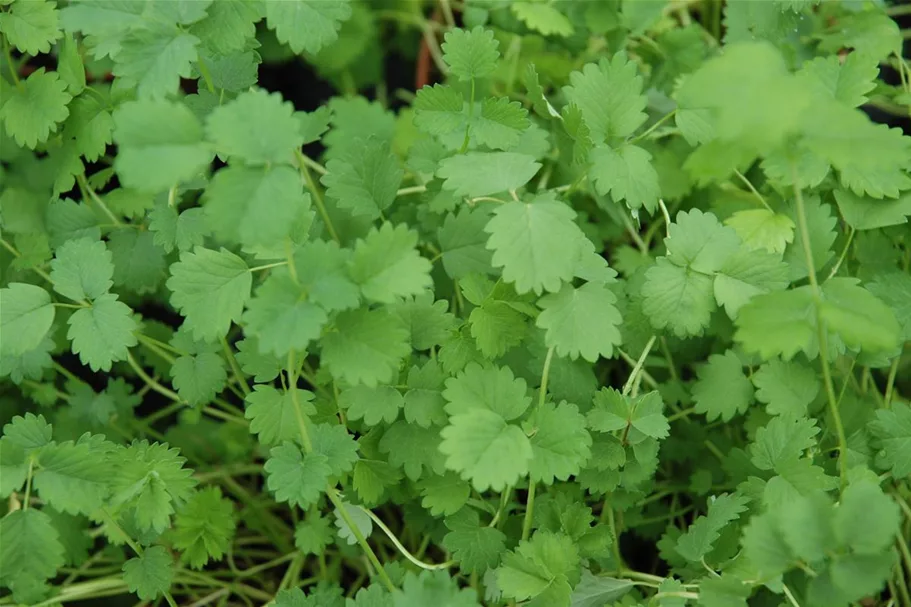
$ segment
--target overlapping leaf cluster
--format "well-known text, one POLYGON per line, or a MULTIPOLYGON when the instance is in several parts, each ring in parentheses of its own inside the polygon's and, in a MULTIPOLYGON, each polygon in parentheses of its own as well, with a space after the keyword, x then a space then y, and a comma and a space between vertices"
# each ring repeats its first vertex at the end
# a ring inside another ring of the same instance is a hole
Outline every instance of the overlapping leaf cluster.
POLYGON ((50 604, 122 592, 173 605, 222 599, 289 606, 374 607, 509 605, 548 607, 904 604, 911 572, 911 414, 907 347, 911 339, 911 138, 868 118, 861 105, 908 109, 911 72, 901 54, 902 34, 881 7, 838 2, 778 1, 711 3, 693 14, 685 2, 440 1, 441 21, 425 21, 420 3, 325 0, 0 0, 0 134, 2 238, 0 494, 8 505, 0 524, 0 583, 16 604, 50 604), (424 46, 440 77, 398 110, 355 93, 382 80, 380 28, 387 19, 424 46), (309 112, 257 84, 259 64, 298 55, 344 92, 309 112), (890 65, 899 71, 903 89, 878 79, 890 65))

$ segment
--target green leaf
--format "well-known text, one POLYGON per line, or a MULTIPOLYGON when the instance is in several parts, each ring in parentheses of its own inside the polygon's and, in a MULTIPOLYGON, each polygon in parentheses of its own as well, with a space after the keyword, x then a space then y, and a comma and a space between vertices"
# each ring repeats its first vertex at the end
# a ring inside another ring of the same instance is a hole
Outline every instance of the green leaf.
POLYGON ((136 90, 139 99, 162 99, 178 92, 181 78, 191 78, 191 64, 197 60, 199 39, 173 26, 155 25, 150 29, 134 31, 127 34, 121 42, 121 48, 114 58, 113 74, 136 90))
POLYGON ((784 362, 776 358, 762 365, 752 376, 752 381, 756 388, 756 399, 766 404, 766 411, 774 415, 786 415, 799 417, 806 415, 808 406, 813 402, 819 391, 820 385, 815 370, 798 361, 784 362))
POLYGON ((527 2, 509 6, 514 15, 530 29, 540 32, 544 36, 554 35, 563 37, 567 37, 573 34, 574 30, 572 25, 565 15, 552 5, 539 2, 527 2))
POLYGON ((471 335, 475 340, 478 349, 481 353, 490 358, 496 358, 505 354, 509 349, 518 345, 526 335, 527 329, 526 317, 506 302, 487 299, 480 306, 473 309, 469 317, 471 335))
POLYGON ((172 536, 174 544, 181 552, 181 561, 199 570, 211 561, 220 561, 229 550, 234 537, 235 525, 232 502, 222 497, 221 489, 216 486, 205 488, 197 492, 183 508, 177 513, 172 536))
POLYGON ((795 224, 793 220, 785 215, 776 213, 767 209, 749 209, 735 212, 724 221, 725 225, 733 228, 746 247, 750 249, 763 249, 773 253, 783 253, 789 243, 793 243, 794 237, 795 224))
MULTIPOLYGON (((206 133, 218 152, 232 160, 240 160, 251 165, 291 164, 294 153, 304 144, 292 103, 285 102, 280 94, 255 89, 240 94, 237 98, 213 110, 206 122, 206 133)), ((280 2, 280 6, 293 6, 300 3, 296 2, 280 2)), ((275 2, 266 6, 276 6, 275 2)))
POLYGON ((745 413, 753 398, 754 388, 743 372, 743 364, 733 351, 729 350, 723 354, 715 354, 709 357, 708 363, 698 369, 698 379, 693 387, 692 394, 697 412, 705 414, 708 420, 720 418, 724 421, 730 421, 735 415, 745 413))
POLYGON ((835 510, 834 521, 835 535, 841 545, 850 549, 856 554, 877 555, 887 550, 892 545, 900 531, 901 515, 898 504, 872 481, 864 479, 850 484, 843 493, 840 504, 835 510))
POLYGON ((3 434, 5 439, 10 441, 20 449, 30 451, 38 449, 50 443, 52 436, 52 427, 43 416, 28 412, 23 416, 16 416, 8 423, 3 426, 3 434))
POLYGON ((388 143, 382 141, 370 140, 356 150, 330 159, 326 165, 327 173, 321 177, 321 183, 327 187, 326 194, 331 198, 335 199, 339 207, 350 210, 352 214, 357 216, 364 215, 372 219, 379 217, 394 201, 403 176, 403 172, 396 157, 391 153, 388 143))
POLYGON ((470 485, 458 478, 456 474, 447 471, 445 474, 426 478, 419 483, 422 498, 421 505, 430 511, 433 516, 449 516, 459 511, 466 503, 470 495, 470 485))
POLYGON ((496 68, 499 55, 498 49, 499 42, 495 39, 492 31, 478 26, 471 30, 456 28, 450 30, 445 34, 442 46, 443 54, 443 59, 449 67, 452 74, 462 81, 486 77, 493 73, 496 68))
POLYGON ((472 273, 483 274, 491 272, 491 252, 486 248, 487 236, 484 229, 490 218, 489 214, 481 209, 462 209, 456 214, 449 214, 437 232, 441 253, 441 259, 447 274, 455 280, 472 273))
POLYGON ((353 485, 363 503, 368 506, 379 504, 387 488, 395 486, 401 482, 402 476, 400 471, 386 462, 379 460, 359 459, 355 465, 353 476, 353 485))
POLYGON ((820 93, 853 107, 862 106, 868 99, 866 95, 875 88, 875 82, 878 75, 877 61, 861 53, 854 52, 847 55, 842 63, 837 56, 818 57, 805 63, 799 72, 812 81, 820 93))
POLYGON ((449 607, 479 607, 474 590, 467 588, 460 589, 455 581, 444 571, 423 571, 418 574, 410 572, 406 573, 401 591, 397 588, 393 594, 393 607, 423 607, 429 605, 435 605, 449 607))
POLYGON ((810 449, 816 442, 814 436, 820 432, 814 421, 806 418, 795 418, 780 416, 774 418, 765 426, 757 430, 754 443, 750 445, 751 460, 756 467, 762 470, 777 470, 781 464, 799 459, 805 450, 810 449))
POLYGON ((310 197, 303 193, 300 177, 293 168, 285 166, 277 166, 269 168, 251 168, 243 166, 230 166, 216 172, 203 197, 207 223, 217 235, 249 247, 271 244, 284 239, 293 227, 297 217, 310 208, 310 197))
POLYGON ((470 413, 476 410, 484 410, 492 412, 508 421, 516 419, 524 413, 531 403, 531 399, 527 394, 527 386, 523 379, 515 377, 508 367, 496 367, 484 368, 474 363, 469 365, 457 376, 446 380, 443 396, 447 400, 446 411, 450 416, 470 413))
POLYGON ((827 160, 838 172, 841 185, 860 196, 867 195, 877 199, 898 197, 901 191, 911 188, 911 177, 908 173, 908 168, 911 164, 911 138, 904 136, 900 129, 891 129, 887 126, 871 122, 864 113, 833 100, 817 104, 812 111, 807 113, 803 122, 803 130, 807 149, 827 160), (839 124, 837 131, 826 127, 832 124, 839 124))
POLYGON ((203 352, 193 356, 181 356, 177 358, 172 367, 173 385, 179 396, 193 406, 208 404, 224 389, 227 381, 227 373, 224 360, 217 354, 209 352, 203 352))
POLYGON ((127 561, 123 566, 123 577, 130 591, 136 593, 139 598, 145 600, 151 600, 168 591, 173 581, 175 573, 172 560, 166 549, 162 546, 152 546, 145 549, 141 555, 127 561))
POLYGON ((61 37, 62 33, 58 22, 58 11, 55 3, 43 0, 15 1, 8 11, 0 15, 0 30, 9 42, 23 53, 31 55, 36 55, 49 52, 52 44, 61 37))
POLYGON ((399 367, 401 359, 411 351, 407 331, 397 317, 382 309, 371 310, 359 309, 354 311, 339 313, 335 323, 337 331, 326 335, 323 339, 322 362, 334 377, 353 384, 362 383, 370 387, 391 381, 399 367))
POLYGON ((546 295, 539 300, 538 304, 543 310, 536 320, 536 324, 545 330, 545 343, 550 347, 555 347, 557 355, 568 356, 574 360, 580 356, 590 362, 596 362, 599 356, 610 359, 614 348, 622 342, 619 327, 622 319, 616 307, 617 299, 613 292, 604 285, 596 283, 588 283, 577 289, 567 284, 556 294, 546 295))
POLYGON ((14 87, 4 92, 4 101, 0 106, 0 115, 5 125, 7 134, 15 140, 18 145, 33 149, 39 144, 47 141, 51 133, 57 131, 57 125, 65 120, 70 115, 67 106, 72 96, 66 92, 66 84, 61 80, 56 72, 48 72, 42 67, 33 72, 19 87, 14 87))
POLYGON ((113 280, 114 284, 139 294, 155 291, 161 283, 166 271, 165 251, 154 242, 154 236, 150 231, 123 229, 109 234, 108 248, 113 258, 114 267, 113 280))
POLYGON ((601 432, 611 432, 624 429, 625 441, 631 444, 641 443, 646 437, 662 439, 669 435, 669 426, 666 418, 663 414, 663 402, 658 392, 654 391, 634 397, 627 396, 612 388, 603 388, 595 394, 592 410, 587 413, 588 425, 594 430, 601 432))
POLYGON ((325 310, 311 301, 312 294, 308 293, 286 268, 278 268, 257 289, 255 294, 247 303, 247 308, 242 317, 245 327, 245 333, 257 338, 261 352, 270 353, 278 357, 284 357, 293 350, 305 351, 311 343, 319 337, 323 328, 329 320, 325 310))
POLYGON ((7 586, 14 582, 31 583, 39 583, 56 575, 58 569, 64 565, 64 548, 49 516, 40 510, 31 508, 26 510, 15 510, 0 519, 0 534, 4 539, 0 548, 0 582, 7 586))
POLYGON ((518 102, 514 102, 504 97, 498 98, 487 98, 481 103, 480 112, 475 118, 471 126, 471 136, 481 145, 494 149, 507 150, 511 149, 518 143, 523 132, 529 127, 530 123, 527 118, 527 112, 518 102))
POLYGON ((369 426, 377 426, 382 420, 390 424, 396 420, 400 411, 404 406, 404 399, 400 392, 391 386, 380 386, 371 388, 366 386, 355 386, 340 393, 338 399, 339 407, 346 410, 348 418, 353 420, 362 419, 369 426))
POLYGON ((672 333, 679 337, 700 336, 708 325, 712 314, 716 306, 713 291, 713 281, 709 276, 695 272, 688 272, 686 268, 671 263, 667 258, 660 258, 646 273, 646 281, 642 288, 643 303, 642 308, 655 329, 669 328, 672 333))
POLYGON ((432 86, 424 86, 417 91, 413 107, 415 112, 414 123, 419 129, 430 135, 443 136, 451 133, 463 126, 466 118, 464 110, 465 101, 463 95, 455 89, 447 85, 436 84, 432 86))
POLYGON ((443 456, 438 449, 440 442, 439 427, 423 427, 400 420, 396 422, 384 433, 379 446, 381 452, 387 455, 391 465, 403 468, 407 477, 412 480, 419 480, 425 472, 439 474, 445 473, 446 469, 443 456))
POLYGON ((880 449, 877 460, 885 467, 891 469, 894 476, 899 479, 911 476, 911 407, 900 403, 893 403, 892 408, 888 410, 878 409, 875 414, 877 418, 868 425, 877 438, 880 449))
POLYGON ((245 397, 246 407, 244 417, 250 421, 250 431, 258 435, 258 440, 265 445, 272 445, 285 441, 292 441, 300 439, 300 431, 297 425, 297 417, 296 406, 300 406, 301 414, 305 416, 313 415, 316 411, 312 404, 314 394, 310 391, 297 389, 294 396, 290 391, 280 392, 272 386, 259 384, 245 397), (295 395, 297 403, 295 406, 295 395))
POLYGON ((208 8, 206 17, 192 24, 188 31, 202 40, 204 45, 221 54, 226 55, 232 52, 242 50, 250 39, 254 38, 256 31, 256 23, 263 18, 265 7, 259 0, 226 0, 211 3, 208 8))
POLYGON ((488 490, 501 491, 508 485, 513 485, 528 472, 533 453, 529 439, 519 427, 507 423, 505 419, 495 412, 486 409, 474 408, 468 412, 452 415, 447 426, 440 433, 442 440, 438 447, 446 457, 446 467, 459 473, 463 479, 470 480, 476 490, 482 492, 488 490))
POLYGON ((154 193, 168 189, 194 177, 206 168, 212 159, 212 153, 203 141, 203 131, 198 119, 187 106, 176 102, 147 100, 143 101, 130 101, 120 105, 113 115, 115 127, 114 140, 119 147, 114 166, 123 186, 141 191, 154 193))
POLYGON ((38 347, 52 326, 55 315, 55 311, 49 294, 42 288, 24 283, 14 282, 0 290, 0 330, 3 334, 2 351, 4 356, 19 356, 38 347))
POLYGON ((747 599, 752 595, 751 586, 730 575, 723 575, 719 577, 703 577, 699 583, 699 606, 704 607, 748 607, 747 599))
POLYGON ((575 213, 570 207, 549 194, 536 197, 531 203, 511 202, 496 207, 494 216, 484 229, 490 234, 487 247, 493 251, 492 264, 502 268, 503 280, 514 284, 516 290, 519 294, 534 291, 537 295, 543 291, 556 292, 561 289, 562 283, 572 278, 586 238, 574 221, 575 213))
POLYGON ((78 309, 68 320, 69 328, 66 337, 72 341, 72 352, 78 354, 82 363, 87 365, 94 371, 110 371, 113 362, 127 359, 128 349, 138 343, 135 333, 138 327, 132 315, 132 310, 118 299, 116 295, 107 293, 94 300, 91 307, 78 309))
POLYGON ((154 531, 160 533, 170 526, 170 517, 175 508, 185 503, 191 496, 196 483, 191 470, 184 468, 185 458, 179 456, 178 450, 165 444, 151 443, 144 441, 135 441, 128 447, 120 448, 108 457, 113 466, 111 478, 112 490, 111 503, 116 507, 120 506, 132 517, 138 531, 143 532, 154 531))
POLYGON ((911 193, 907 193, 896 199, 879 200, 868 196, 858 196, 846 190, 838 189, 834 191, 834 196, 841 214, 849 225, 858 230, 869 230, 896 225, 906 224, 911 213, 911 193))
POLYGON ((461 572, 470 574, 474 573, 481 574, 498 565, 502 554, 505 550, 506 536, 496 528, 480 524, 480 520, 476 511, 470 508, 463 508, 455 514, 445 519, 445 524, 449 532, 443 537, 442 544, 449 551, 453 553, 453 558, 458 562, 461 572))
POLYGON ((579 575, 579 556, 575 545, 569 537, 545 531, 537 531, 530 540, 521 541, 516 549, 507 553, 503 558, 502 564, 497 570, 497 582, 504 595, 521 601, 541 595, 546 592, 550 602, 546 604, 557 605, 568 604, 571 593, 570 578, 577 580, 579 575))
POLYGON ((338 32, 343 22, 351 18, 352 10, 348 0, 291 0, 279 2, 267 2, 265 14, 268 27, 275 31, 275 35, 279 42, 286 44, 297 54, 305 53, 314 54, 338 39, 338 32))
POLYGON ((51 263, 51 279, 54 285, 54 290, 72 300, 96 299, 107 293, 113 284, 114 265, 112 255, 103 241, 82 238, 77 240, 69 240, 57 249, 55 258, 51 263))
POLYGON ((625 144, 617 149, 602 144, 595 147, 590 155, 592 164, 589 174, 599 194, 604 195, 610 194, 615 201, 625 200, 628 207, 632 209, 645 208, 650 214, 657 209, 660 192, 658 175, 651 163, 652 155, 637 145, 625 144))
POLYGON ((332 472, 328 459, 325 455, 317 453, 303 453, 299 447, 289 442, 284 442, 270 450, 270 456, 264 466, 268 488, 275 494, 275 499, 279 502, 288 502, 290 506, 299 506, 304 509, 315 503, 326 488, 328 480, 332 472))
POLYGON ((310 515, 303 520, 295 527, 294 539, 295 537, 295 546, 306 555, 311 554, 322 554, 327 546, 331 544, 333 540, 333 535, 330 523, 328 518, 321 516, 314 516, 310 515))
POLYGON ((840 277, 835 277, 826 281, 822 286, 823 300, 819 309, 820 319, 831 333, 838 335, 849 347, 862 349, 866 351, 890 351, 899 345, 898 336, 901 330, 891 308, 878 299, 867 290, 859 285, 859 279, 840 277))
POLYGON ((108 479, 109 471, 104 451, 94 450, 88 443, 67 441, 63 443, 47 445, 38 452, 38 462, 40 466, 34 476, 34 487, 38 492, 42 499, 59 511, 63 513, 92 515, 103 505, 103 501, 108 495, 108 479))
POLYGON ((392 303, 402 297, 419 295, 431 286, 430 272, 431 268, 430 262, 421 256, 416 249, 418 235, 403 224, 394 226, 390 223, 384 223, 378 230, 374 228, 362 239, 357 240, 349 266, 352 280, 360 286, 362 293, 366 299, 380 303, 392 303))
POLYGON ((728 494, 724 493, 710 501, 707 514, 696 518, 687 530, 677 541, 676 549, 679 554, 691 562, 699 563, 712 549, 722 530, 731 522, 738 519, 745 510, 749 499, 737 494, 728 494))
POLYGON ((194 251, 181 253, 179 261, 170 267, 171 276, 166 283, 172 293, 171 302, 184 316, 196 340, 214 340, 225 335, 232 323, 240 319, 244 304, 250 295, 252 276, 243 260, 224 249, 218 251, 197 247, 194 251))
MULTIPOLYGON (((628 580, 602 576, 595 576, 587 569, 583 569, 580 583, 574 588, 571 600, 571 607, 601 607, 619 599, 634 588, 634 582, 628 580)), ((659 588, 659 592, 663 591, 663 588, 659 588)))
POLYGON ((479 197, 514 190, 526 184, 537 172, 541 165, 530 155, 512 152, 471 152, 450 157, 441 161, 436 175, 444 179, 444 188, 454 191, 457 196, 479 197))
POLYGON ((636 64, 629 60, 625 52, 617 52, 610 60, 602 59, 597 65, 592 63, 585 65, 581 72, 571 72, 570 77, 570 86, 564 87, 564 93, 570 103, 578 107, 595 143, 601 143, 609 139, 625 138, 633 134, 645 121, 647 117, 643 111, 646 106, 646 97, 642 93, 643 81, 637 72, 636 64))
POLYGON ((563 402, 556 406, 550 403, 538 407, 527 423, 536 430, 530 440, 532 451, 532 458, 529 464, 529 474, 531 481, 551 485, 556 480, 565 481, 571 476, 577 474, 590 456, 591 438, 586 429, 585 417, 580 414, 576 405, 563 402))
POLYGON ((739 310, 754 297, 761 294, 785 289, 790 282, 788 277, 789 267, 781 261, 779 255, 761 251, 741 249, 728 258, 715 277, 713 288, 716 302, 724 308, 729 317, 736 319, 739 310))
POLYGON ((757 296, 739 310, 736 322, 737 330, 734 337, 747 351, 759 353, 765 360, 779 355, 787 361, 800 351, 811 352, 819 346, 815 342, 815 324, 812 319, 813 313, 813 295, 811 287, 804 286, 791 290, 775 292, 757 296))

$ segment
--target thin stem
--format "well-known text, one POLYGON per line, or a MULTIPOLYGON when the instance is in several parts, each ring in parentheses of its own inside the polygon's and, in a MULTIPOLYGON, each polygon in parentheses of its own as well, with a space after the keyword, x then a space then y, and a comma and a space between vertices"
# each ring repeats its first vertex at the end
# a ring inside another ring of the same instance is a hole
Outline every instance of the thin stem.
POLYGON ((888 376, 883 401, 883 407, 890 408, 891 401, 893 396, 894 386, 900 361, 902 357, 900 353, 892 362, 888 376))
POLYGON ((204 81, 206 87, 208 91, 214 95, 216 92, 211 76, 210 72, 207 65, 201 55, 197 59, 197 63, 199 70, 200 74, 204 81))
POLYGON ((364 536, 353 520, 333 487, 327 487, 327 495, 342 519, 349 528, 356 540, 363 550, 369 561, 376 571, 382 583, 391 593, 397 589, 373 550, 367 542, 364 536))
POLYGON ((621 212, 621 216, 626 230, 637 247, 643 255, 648 255, 648 245, 643 240, 633 224, 629 216, 625 212, 621 212))
POLYGON ((527 494, 525 515, 524 516, 522 529, 521 540, 527 540, 529 536, 533 520, 534 505, 536 490, 536 483, 530 480, 527 494))
POLYGON ((299 164, 300 171, 304 178, 309 190, 311 191, 319 213, 330 235, 337 243, 341 243, 340 239, 336 231, 328 214, 321 191, 309 172, 307 158, 300 150, 294 150, 299 164))
POLYGON ((419 185, 415 186, 407 187, 399 189, 396 193, 396 196, 400 196, 421 193, 426 192, 427 188, 423 185, 419 185))
MULTIPOLYGON (((21 253, 11 244, 4 239, 0 237, 0 244, 10 252, 13 256, 18 258, 21 257, 21 253)), ((41 277, 48 282, 53 282, 48 274, 39 268, 37 267, 29 268, 41 277)))
POLYGON ((29 462, 27 474, 25 493, 24 494, 23 510, 27 510, 29 507, 32 484, 34 461, 35 461, 33 457, 29 457, 29 462))
POLYGON ((629 394, 636 380, 640 374, 644 365, 646 359, 657 339, 657 335, 653 335, 647 343, 635 365, 627 381, 622 390, 624 396, 629 394))
POLYGON ((628 143, 632 144, 644 139, 664 123, 675 115, 677 111, 676 107, 675 109, 666 114, 645 131, 629 140, 628 143))
POLYGON ((539 390, 539 401, 538 406, 539 408, 543 406, 545 402, 549 378, 549 373, 554 352, 554 348, 552 345, 548 350, 546 355, 542 372, 542 378, 539 390))
POLYGON ((827 280, 835 276, 840 268, 846 257, 856 231, 854 227, 852 226, 849 231, 848 237, 844 247, 836 263, 828 275, 827 280))
POLYGON ((795 200, 797 207, 798 221, 807 269, 815 306, 819 353, 827 396, 828 407, 834 423, 838 439, 839 457, 838 462, 839 466, 842 491, 847 483, 847 440, 834 391, 828 354, 827 334, 821 314, 821 296, 815 268, 804 202, 795 165, 791 163, 792 180, 794 187, 795 200))
POLYGON ((783 585, 783 591, 789 602, 793 607, 800 607, 800 606, 796 599, 790 590, 787 585, 783 585))
POLYGON ((89 198, 93 201, 112 222, 114 225, 119 227, 123 225, 119 218, 110 210, 104 202, 97 194, 88 182, 83 172, 75 176, 80 189, 84 192, 88 194, 89 198))
POLYGON ((225 337, 222 336, 220 340, 224 352, 235 379, 243 392, 245 396, 250 394, 251 390, 243 375, 232 350, 225 337))
POLYGON ((774 212, 766 200, 758 191, 753 185, 740 171, 735 169, 734 173, 747 187, 750 191, 759 201, 765 208, 771 212, 774 212))
POLYGON ((443 15, 446 23, 449 28, 455 28, 456 26, 455 21, 452 10, 449 0, 439 0, 443 15))
POLYGON ((476 88, 475 79, 471 77, 470 86, 470 97, 467 121, 463 143, 459 151, 460 154, 464 154, 467 150, 470 142, 470 129, 474 111, 476 88))
POLYGON ((663 200, 659 198, 658 203, 664 217, 665 221, 666 231, 666 235, 669 235, 669 227, 672 223, 670 215, 666 206, 663 200))
POLYGON ((431 564, 423 562, 410 553, 401 543, 395 535, 385 524, 385 523, 370 510, 366 508, 359 507, 387 536, 399 552, 412 563, 420 568, 427 570, 438 570, 450 568, 454 564, 453 560, 438 564, 431 564))
POLYGON ((3 36, 3 49, 8 68, 14 83, 17 88, 22 88, 16 66, 13 61, 12 58, 10 46, 6 36, 3 36))
POLYGON ((289 261, 284 261, 276 262, 252 267, 247 270, 252 273, 255 272, 283 266, 289 265, 289 261))
POLYGON ((313 448, 311 439, 306 425, 306 421, 299 400, 297 388, 298 368, 295 358, 296 352, 292 349, 288 356, 288 367, 287 371, 289 378, 289 383, 288 390, 290 391, 296 419, 303 447, 307 453, 312 452, 313 448))
POLYGON ((308 156, 302 153, 301 154, 300 158, 304 165, 321 175, 325 175, 328 171, 323 165, 312 159, 308 156))
POLYGON ((129 351, 127 353, 127 362, 137 374, 151 389, 176 402, 185 404, 185 401, 175 392, 167 388, 159 383, 147 374, 141 367, 129 351))

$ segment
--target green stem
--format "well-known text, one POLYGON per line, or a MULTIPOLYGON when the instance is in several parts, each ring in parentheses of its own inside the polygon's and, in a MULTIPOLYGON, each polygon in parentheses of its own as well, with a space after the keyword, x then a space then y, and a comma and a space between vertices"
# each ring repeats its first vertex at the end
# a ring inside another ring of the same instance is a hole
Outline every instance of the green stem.
POLYGON ((290 391, 294 410, 299 432, 301 437, 302 444, 306 452, 309 453, 313 450, 311 438, 310 438, 302 408, 300 404, 297 391, 298 367, 295 358, 296 353, 293 349, 288 356, 288 367, 287 371, 289 378, 289 383, 288 390, 290 391))
POLYGON ((447 569, 453 565, 455 561, 448 561, 438 564, 432 564, 426 563, 420 560, 413 555, 404 547, 392 531, 386 526, 384 522, 369 509, 361 507, 361 509, 386 535, 400 553, 413 564, 420 568, 427 570, 436 570, 447 569))
POLYGON ((894 390, 894 386, 897 375, 897 373, 902 356, 900 352, 893 361, 891 365, 887 380, 883 402, 883 407, 890 408, 892 398, 894 390))
POLYGON ((677 109, 675 109, 666 114, 657 121, 645 131, 629 140, 628 143, 633 144, 645 138, 653 132, 665 122, 676 115, 677 109))
POLYGON ((768 211, 775 213, 766 200, 758 191, 753 185, 740 171, 735 169, 734 173, 747 187, 750 191, 768 211))
POLYGON ((6 36, 3 36, 3 49, 8 68, 14 83, 18 88, 22 87, 17 70, 12 58, 10 46, 6 36))
POLYGON ((839 258, 828 275, 827 280, 835 276, 840 268, 846 257, 856 231, 854 227, 852 226, 849 231, 848 237, 839 258))
POLYGON ((22 509, 26 511, 29 507, 32 484, 34 462, 34 458, 30 456, 29 461, 23 505, 22 509))
POLYGON ((307 158, 300 150, 296 150, 295 152, 299 165, 299 169, 305 180, 309 189, 313 195, 318 211, 330 235, 337 243, 341 243, 340 239, 328 214, 321 191, 312 177, 308 168, 307 158))
POLYGON ((94 190, 88 182, 83 172, 75 176, 80 188, 102 211, 112 222, 116 227, 120 227, 124 224, 120 220, 107 206, 94 190))
POLYGON ((185 403, 185 401, 175 392, 167 388, 159 383, 147 374, 141 367, 129 351, 127 354, 127 362, 144 382, 154 391, 176 402, 185 403))
POLYGON ((226 339, 222 335, 220 341, 227 360, 234 376, 245 396, 250 394, 251 390, 243 375, 232 350, 226 339))
POLYGON ((209 69, 202 57, 203 56, 198 56, 197 63, 199 70, 208 91, 214 95, 216 91, 215 87, 214 87, 209 69))
POLYGON ((283 266, 289 265, 289 261, 284 261, 276 262, 253 267, 248 269, 249 272, 255 272, 283 266))
POLYGON ((383 584, 389 592, 393 592, 397 589, 373 550, 367 542, 366 539, 350 516, 340 499, 334 487, 327 486, 327 495, 341 518, 349 528, 370 562, 376 570, 378 576, 383 584))
POLYGON ((475 79, 471 77, 470 84, 470 98, 468 111, 468 115, 464 138, 462 145, 459 151, 460 154, 464 154, 467 150, 470 142, 470 130, 473 117, 475 101, 476 89, 475 79))
POLYGON ((653 335, 647 343, 635 365, 627 381, 622 390, 624 396, 629 394, 636 380, 642 371, 647 357, 657 339, 657 335, 653 335))
POLYGON ((530 480, 527 494, 525 515, 524 516, 522 529, 521 540, 527 540, 530 535, 531 528, 533 520, 534 505, 536 490, 536 483, 530 480))
POLYGON ((821 313, 821 296, 819 284, 817 279, 804 202, 795 165, 791 163, 792 178, 797 209, 798 221, 810 285, 812 289, 816 315, 816 324, 820 359, 827 396, 827 404, 835 426, 838 440, 839 456, 839 466, 842 491, 847 484, 847 441, 844 427, 840 414, 834 390, 828 354, 827 334, 821 313))

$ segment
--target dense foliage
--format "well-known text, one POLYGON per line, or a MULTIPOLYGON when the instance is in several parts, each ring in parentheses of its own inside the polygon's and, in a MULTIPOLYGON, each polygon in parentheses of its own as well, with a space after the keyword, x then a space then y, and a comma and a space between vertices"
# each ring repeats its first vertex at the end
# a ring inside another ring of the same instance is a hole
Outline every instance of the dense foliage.
POLYGON ((0 604, 50 605, 104 597, 111 604, 273 605, 280 607, 648 606, 653 607, 911 607, 911 355, 911 139, 898 128, 911 103, 911 75, 895 16, 911 11, 870 1, 587 0, 0 0, 0 171, 2 224, 0 509, 0 604))

